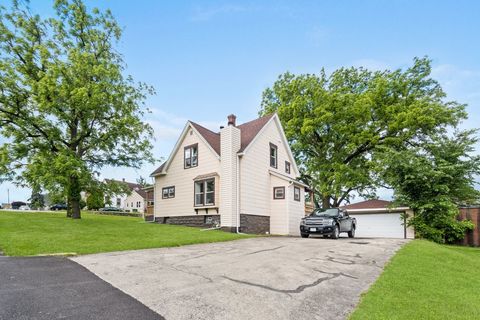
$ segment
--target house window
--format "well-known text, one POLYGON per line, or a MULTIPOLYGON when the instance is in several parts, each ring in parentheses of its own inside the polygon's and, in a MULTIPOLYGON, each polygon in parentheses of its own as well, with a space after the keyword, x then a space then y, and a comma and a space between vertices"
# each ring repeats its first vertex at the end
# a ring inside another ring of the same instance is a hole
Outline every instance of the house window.
POLYGON ((116 200, 116 206, 119 207, 121 206, 121 200, 122 199, 118 198, 116 200))
POLYGON ((170 187, 166 187, 162 188, 162 199, 167 199, 176 197, 175 196, 175 187, 173 186, 168 186, 170 187))
POLYGON ((215 205, 215 179, 206 179, 208 180, 196 181, 194 188, 195 193, 194 204, 196 206, 200 206, 215 205))
POLYGON ((274 187, 273 190, 273 195, 274 199, 285 199, 285 187, 274 187))
POLYGON ((301 194, 300 189, 299 187, 294 187, 294 200, 296 201, 300 201, 301 194))
POLYGON ((290 172, 290 162, 286 161, 285 162, 285 172, 288 174, 290 174, 291 170, 290 172))
POLYGON ((139 200, 137 203, 137 208, 140 208, 141 207, 141 203, 139 200))
POLYGON ((277 156, 278 150, 277 146, 271 143, 270 144, 270 166, 274 168, 277 168, 277 156))
POLYGON ((131 204, 132 209, 134 206, 132 201, 131 204))
POLYGON ((184 148, 184 169, 189 168, 196 167, 198 164, 198 144, 193 144, 195 145, 191 145, 184 148))

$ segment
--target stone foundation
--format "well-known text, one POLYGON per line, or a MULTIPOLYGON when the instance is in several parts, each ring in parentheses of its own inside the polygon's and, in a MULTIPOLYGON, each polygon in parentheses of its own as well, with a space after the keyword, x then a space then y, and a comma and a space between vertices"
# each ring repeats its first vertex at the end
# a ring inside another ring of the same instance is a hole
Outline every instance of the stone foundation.
POLYGON ((242 233, 257 234, 267 234, 270 230, 270 216, 265 216, 245 214, 240 214, 240 230, 242 233))
POLYGON ((220 224, 220 215, 192 215, 190 216, 164 217, 156 217, 154 221, 163 224, 183 225, 187 226, 205 228, 210 228, 220 224))
MULTIPOLYGON (((188 216, 164 217, 156 217, 155 222, 163 224, 167 224, 182 225, 194 227, 207 228, 215 227, 216 225, 220 225, 220 215, 190 215, 188 216)), ((270 230, 270 217, 268 216, 253 215, 247 214, 240 214, 240 232, 252 234, 267 234, 270 230)), ((232 227, 222 226, 221 230, 232 233, 236 232, 236 227, 232 227)))

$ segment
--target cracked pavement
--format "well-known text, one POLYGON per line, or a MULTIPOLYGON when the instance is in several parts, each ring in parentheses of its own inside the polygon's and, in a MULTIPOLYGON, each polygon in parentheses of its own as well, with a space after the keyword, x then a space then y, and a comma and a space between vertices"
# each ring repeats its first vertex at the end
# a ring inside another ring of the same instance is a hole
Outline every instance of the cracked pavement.
POLYGON ((228 242, 177 247, 97 254, 71 258, 104 280, 135 298, 167 319, 295 319, 300 318, 323 319, 345 319, 357 304, 360 296, 377 278, 388 259, 408 240, 396 239, 356 239, 342 238, 335 240, 316 238, 262 237, 228 242))

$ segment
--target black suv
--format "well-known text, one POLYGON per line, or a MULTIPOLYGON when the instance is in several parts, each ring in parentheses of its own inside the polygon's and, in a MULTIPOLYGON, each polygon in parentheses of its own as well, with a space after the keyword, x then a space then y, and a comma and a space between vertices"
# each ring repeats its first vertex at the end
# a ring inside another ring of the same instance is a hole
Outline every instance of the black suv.
POLYGON ((301 220, 300 228, 301 238, 307 238, 311 234, 319 234, 325 236, 329 236, 334 239, 338 239, 340 232, 347 232, 349 237, 352 238, 355 236, 356 223, 356 219, 349 216, 347 212, 338 208, 330 208, 328 209, 316 209, 308 216, 301 220))
POLYGON ((67 210, 67 205, 65 204, 57 203, 59 204, 55 204, 50 207, 50 210, 55 211, 63 210, 67 210))

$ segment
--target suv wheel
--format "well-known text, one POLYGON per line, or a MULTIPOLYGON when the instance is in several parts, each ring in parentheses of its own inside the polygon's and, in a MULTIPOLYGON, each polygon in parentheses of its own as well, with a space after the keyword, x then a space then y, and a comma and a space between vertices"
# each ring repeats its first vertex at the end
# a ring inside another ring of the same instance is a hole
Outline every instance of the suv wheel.
POLYGON ((352 228, 348 233, 348 237, 350 238, 354 238, 355 236, 355 230, 356 228, 353 224, 352 228))
POLYGON ((334 233, 333 231, 331 238, 332 236, 332 239, 338 239, 339 237, 340 232, 339 227, 337 224, 334 229, 334 233))
POLYGON ((301 237, 304 238, 308 238, 309 236, 309 234, 307 233, 301 233, 301 237))

